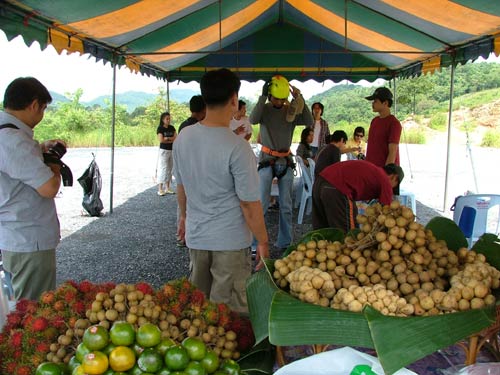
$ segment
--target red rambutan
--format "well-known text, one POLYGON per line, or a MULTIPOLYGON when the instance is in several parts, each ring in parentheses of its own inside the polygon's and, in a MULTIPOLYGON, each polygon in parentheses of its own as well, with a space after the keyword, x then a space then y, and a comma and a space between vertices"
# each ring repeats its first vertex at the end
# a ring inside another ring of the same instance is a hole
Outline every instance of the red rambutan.
POLYGON ((45 330, 48 326, 48 322, 46 318, 42 317, 38 317, 32 321, 31 327, 34 332, 39 332, 45 330))
POLYGON ((45 354, 49 352, 50 348, 49 344, 45 342, 38 342, 35 347, 35 351, 39 353, 43 353, 45 354))
POLYGON ((65 310, 66 305, 64 301, 60 300, 57 300, 53 305, 54 310, 58 311, 62 311, 65 310))
POLYGON ((16 370, 17 364, 15 361, 9 361, 11 362, 7 362, 4 367, 5 367, 5 373, 8 374, 14 374, 16 370))
POLYGON ((66 291, 63 297, 65 302, 69 303, 73 302, 76 298, 77 295, 76 292, 70 291, 66 291))
POLYGON ((23 351, 21 349, 17 349, 15 350, 14 350, 12 354, 12 358, 17 360, 21 358, 23 354, 23 351))
POLYGON ((224 327, 225 329, 230 322, 229 316, 223 314, 219 315, 218 325, 224 327))
POLYGON ((136 284, 136 289, 146 295, 146 294, 153 295, 154 293, 154 289, 148 283, 144 282, 140 282, 136 284))
POLYGON ((23 298, 16 302, 16 311, 22 314, 26 313, 29 303, 30 305, 30 300, 23 298))
POLYGON ((184 278, 182 279, 181 280, 181 284, 180 286, 182 290, 188 291, 194 288, 193 284, 191 284, 191 283, 188 279, 184 278))
POLYGON ((79 315, 83 315, 84 314, 86 310, 85 305, 82 301, 77 301, 73 303, 70 305, 72 312, 79 315))
POLYGON ((15 374, 18 375, 31 375, 32 371, 31 367, 26 365, 19 365, 21 366, 17 367, 15 374))
POLYGON ((19 330, 12 332, 10 340, 12 347, 16 348, 20 348, 22 345, 23 336, 23 332, 19 330))
POLYGON ((20 313, 16 312, 11 312, 7 317, 7 326, 11 329, 18 328, 20 325, 22 321, 22 316, 20 313))
POLYGON ((187 303, 189 300, 189 296, 185 291, 181 291, 178 296, 178 302, 183 305, 187 304, 187 303))
POLYGON ((58 329, 61 328, 65 327, 66 325, 64 317, 59 315, 55 315, 50 321, 50 325, 58 329))
POLYGON ((166 284, 163 288, 163 292, 164 296, 168 298, 172 298, 176 296, 177 292, 174 286, 170 284, 166 284))
POLYGON ((46 304, 52 304, 54 301, 55 295, 53 291, 47 291, 43 293, 42 294, 40 298, 41 303, 46 304))
POLYGON ((205 294, 200 290, 199 289, 195 289, 191 294, 190 299, 191 304, 198 306, 202 306, 205 300, 205 294))
POLYGON ((90 292, 94 287, 94 286, 90 281, 86 280, 80 282, 77 287, 80 292, 86 293, 90 292))
POLYGON ((169 307, 169 311, 177 317, 180 317, 182 313, 183 310, 181 305, 179 304, 181 303, 174 303, 169 307))

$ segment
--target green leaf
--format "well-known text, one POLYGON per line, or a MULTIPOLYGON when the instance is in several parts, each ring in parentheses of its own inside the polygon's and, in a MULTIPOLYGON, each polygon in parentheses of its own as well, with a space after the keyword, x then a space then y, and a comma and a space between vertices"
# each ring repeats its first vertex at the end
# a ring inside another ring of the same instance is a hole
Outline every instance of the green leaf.
POLYGON ((484 233, 478 240, 471 249, 479 253, 484 254, 489 264, 500 270, 500 240, 497 235, 489 233, 484 233))
POLYGON ((451 345, 495 323, 496 319, 495 305, 485 308, 434 316, 420 317, 398 317, 386 316, 367 305, 363 311, 369 326, 377 354, 386 374, 392 374, 401 368, 418 360, 440 349, 451 345))
POLYGON ((250 352, 240 358, 238 361, 240 368, 244 374, 252 375, 263 374, 272 374, 275 362, 275 348, 270 344, 268 340, 265 340, 253 348, 250 352))
POLYGON ((331 308, 323 307, 303 302, 280 290, 275 293, 270 310, 269 340, 272 344, 282 346, 316 344, 333 344, 374 348, 367 322, 363 314, 337 310, 331 308))
POLYGON ((430 229, 438 240, 444 240, 450 250, 457 251, 458 249, 463 247, 468 248, 468 243, 463 233, 455 222, 449 218, 443 217, 435 217, 429 221, 425 228, 430 229))
POLYGON ((272 299, 274 294, 279 288, 274 283, 270 275, 267 267, 274 267, 271 260, 265 260, 266 268, 255 273, 247 280, 246 288, 249 311, 253 329, 257 344, 267 338, 269 334, 268 326, 269 322, 269 313, 272 299))
POLYGON ((294 250, 295 250, 298 244, 305 243, 311 240, 316 240, 314 241, 323 240, 327 240, 332 242, 337 241, 343 242, 345 235, 343 231, 339 229, 335 228, 324 228, 312 231, 311 231, 304 235, 296 244, 289 246, 283 255, 285 257, 294 250))

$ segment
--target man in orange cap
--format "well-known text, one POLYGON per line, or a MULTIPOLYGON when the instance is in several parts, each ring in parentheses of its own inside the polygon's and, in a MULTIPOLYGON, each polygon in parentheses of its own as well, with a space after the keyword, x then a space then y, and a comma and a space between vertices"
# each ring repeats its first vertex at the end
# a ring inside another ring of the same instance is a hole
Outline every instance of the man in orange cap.
POLYGON ((295 126, 299 125, 312 126, 314 121, 308 106, 304 105, 304 99, 297 88, 290 85, 285 77, 277 75, 264 84, 262 94, 252 112, 249 119, 252 124, 260 124, 260 142, 262 146, 259 161, 260 191, 264 214, 268 208, 272 182, 275 176, 278 180, 279 196, 279 231, 275 246, 281 249, 287 248, 292 240, 292 219, 293 215, 292 208, 293 173, 294 165, 290 148, 295 126), (293 99, 289 104, 287 100, 291 92, 293 99))

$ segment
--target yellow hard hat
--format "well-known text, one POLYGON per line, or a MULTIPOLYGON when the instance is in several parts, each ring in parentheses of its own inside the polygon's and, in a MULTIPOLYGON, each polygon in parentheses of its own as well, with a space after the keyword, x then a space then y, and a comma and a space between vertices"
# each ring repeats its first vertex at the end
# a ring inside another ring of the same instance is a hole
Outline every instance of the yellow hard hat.
POLYGON ((284 77, 280 75, 276 75, 272 77, 270 86, 269 87, 269 94, 278 99, 287 99, 289 95, 290 91, 288 80, 284 77))

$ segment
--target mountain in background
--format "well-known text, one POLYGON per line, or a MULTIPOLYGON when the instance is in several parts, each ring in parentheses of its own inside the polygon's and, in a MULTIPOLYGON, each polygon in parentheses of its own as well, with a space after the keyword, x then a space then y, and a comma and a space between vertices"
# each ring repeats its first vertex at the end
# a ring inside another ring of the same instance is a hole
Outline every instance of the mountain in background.
MULTIPOLYGON (((133 112, 137 107, 146 106, 152 102, 156 98, 157 94, 134 91, 127 91, 129 92, 115 94, 117 103, 126 107, 129 113, 133 112)), ((176 89, 170 91, 170 100, 179 103, 188 103, 192 96, 200 93, 187 89, 176 89)), ((107 99, 111 103, 111 96, 106 95, 100 96, 90 101, 80 103, 87 107, 92 107, 97 105, 102 107, 106 106, 105 102, 107 99)), ((58 102, 68 102, 69 99, 58 93, 50 91, 50 93, 53 99, 53 104, 57 105, 58 102)))

